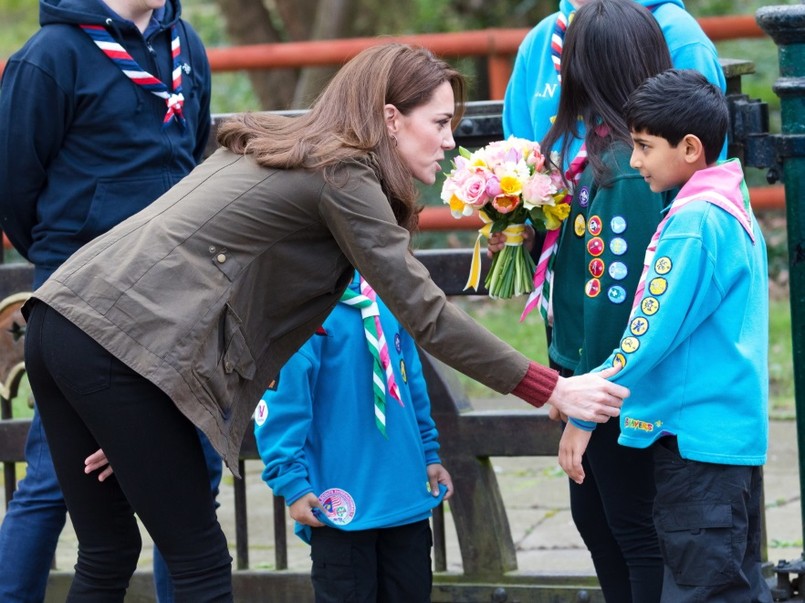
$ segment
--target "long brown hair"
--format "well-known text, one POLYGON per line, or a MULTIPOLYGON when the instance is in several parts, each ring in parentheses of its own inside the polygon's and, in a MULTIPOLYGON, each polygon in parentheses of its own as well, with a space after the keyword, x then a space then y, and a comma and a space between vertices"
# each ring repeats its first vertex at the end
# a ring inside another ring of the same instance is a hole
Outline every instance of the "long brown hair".
POLYGON ((393 104, 403 115, 430 101, 435 89, 445 82, 450 82, 457 103, 452 126, 457 124, 463 112, 465 81, 460 73, 426 49, 397 43, 389 43, 368 48, 357 55, 341 68, 321 93, 308 112, 296 117, 257 113, 242 114, 224 122, 218 130, 218 143, 239 154, 252 154, 258 163, 266 167, 322 169, 329 180, 344 160, 373 155, 386 193, 399 224, 411 230, 416 228, 418 212, 416 206, 418 193, 410 171, 400 157, 388 132, 384 116, 384 105, 393 104))

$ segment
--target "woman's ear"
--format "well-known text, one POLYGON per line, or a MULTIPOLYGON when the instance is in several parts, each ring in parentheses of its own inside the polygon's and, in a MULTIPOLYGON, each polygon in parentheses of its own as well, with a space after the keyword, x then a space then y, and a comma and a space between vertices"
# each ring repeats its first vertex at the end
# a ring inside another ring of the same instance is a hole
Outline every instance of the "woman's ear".
POLYGON ((686 134, 680 143, 681 146, 682 144, 684 161, 690 164, 696 163, 704 160, 705 156, 702 142, 698 137, 692 134, 686 134))
POLYGON ((385 104, 384 107, 384 118, 388 129, 390 134, 395 134, 398 129, 397 123, 399 115, 398 109, 392 104, 385 104))

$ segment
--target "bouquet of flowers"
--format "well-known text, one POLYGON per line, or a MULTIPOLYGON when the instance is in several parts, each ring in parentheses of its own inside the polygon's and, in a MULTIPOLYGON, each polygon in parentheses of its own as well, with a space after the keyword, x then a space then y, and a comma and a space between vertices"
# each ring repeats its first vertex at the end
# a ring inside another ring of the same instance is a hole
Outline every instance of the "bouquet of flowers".
POLYGON ((470 273, 465 289, 471 287, 476 290, 480 281, 481 255, 480 243, 482 238, 501 231, 507 239, 504 248, 495 254, 484 284, 491 297, 506 299, 516 295, 529 294, 533 289, 534 260, 523 246, 523 236, 527 219, 536 230, 554 230, 559 228, 570 212, 568 191, 558 169, 549 167, 538 143, 519 138, 511 137, 506 140, 493 142, 472 153, 461 146, 442 188, 441 199, 449 206, 454 217, 470 216, 476 209, 484 225, 479 231, 476 241, 470 273))

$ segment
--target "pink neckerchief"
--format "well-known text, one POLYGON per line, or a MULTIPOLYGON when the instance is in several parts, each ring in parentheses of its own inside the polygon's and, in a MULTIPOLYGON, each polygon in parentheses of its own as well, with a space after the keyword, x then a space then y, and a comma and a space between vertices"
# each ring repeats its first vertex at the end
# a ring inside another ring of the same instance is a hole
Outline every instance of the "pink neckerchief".
POLYGON ((646 250, 643 268, 635 293, 632 312, 640 305, 645 288, 645 283, 649 268, 652 265, 657 245, 664 227, 669 218, 689 203, 695 201, 704 201, 719 207, 737 219, 747 233, 754 244, 755 236, 752 226, 751 212, 748 195, 738 160, 730 160, 719 165, 696 172, 682 188, 670 207, 666 215, 659 223, 646 250), (742 199, 730 198, 714 190, 711 186, 715 185, 723 190, 725 175, 732 179, 739 177, 739 185, 742 191, 742 199))

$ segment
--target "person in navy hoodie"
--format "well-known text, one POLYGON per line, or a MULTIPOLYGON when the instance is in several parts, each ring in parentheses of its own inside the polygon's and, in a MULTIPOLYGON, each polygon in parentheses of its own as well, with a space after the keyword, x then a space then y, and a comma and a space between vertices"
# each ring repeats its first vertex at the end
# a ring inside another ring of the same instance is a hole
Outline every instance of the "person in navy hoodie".
MULTIPOLYGON (((78 248, 150 204, 201 162, 210 130, 210 69, 201 39, 181 17, 180 0, 41 0, 40 29, 8 61, 0 86, 0 225, 18 252, 34 265, 34 290, 78 248)), ((40 602, 44 597, 48 574, 67 511, 36 409, 26 445, 27 472, 9 505, 0 532, 0 599, 4 602, 40 602)), ((155 552, 155 579, 160 602, 172 601, 171 584, 164 563, 155 552)), ((204 440, 212 489, 216 493, 221 474, 221 459, 204 440)), ((94 457, 89 457, 88 468, 95 468, 94 457)))
POLYGON ((373 299, 371 287, 357 274, 321 328, 288 361, 260 401, 255 412, 255 433, 258 449, 265 464, 263 478, 276 495, 284 497, 296 526, 297 535, 311 545, 312 577, 317 602, 354 600, 411 603, 430 601, 432 581, 430 552, 432 541, 429 519, 432 508, 452 494, 451 476, 440 463, 438 433, 430 412, 430 401, 415 343, 380 299, 373 299))
MULTIPOLYGON (((662 601, 681 603, 698 601, 771 603, 772 597, 761 568, 762 466, 766 460, 768 436, 768 268, 764 237, 753 214, 739 160, 716 161, 730 120, 724 94, 693 70, 669 70, 648 79, 632 93, 624 109, 634 146, 630 162, 655 192, 681 187, 648 246, 630 320, 617 348, 595 371, 618 364, 623 368, 611 380, 631 388, 632 395, 623 403, 618 444, 636 449, 652 449, 655 467, 654 521, 664 562, 662 601)), ((559 462, 571 479, 581 484, 586 476, 581 462, 595 425, 571 418, 560 441, 559 462)))

